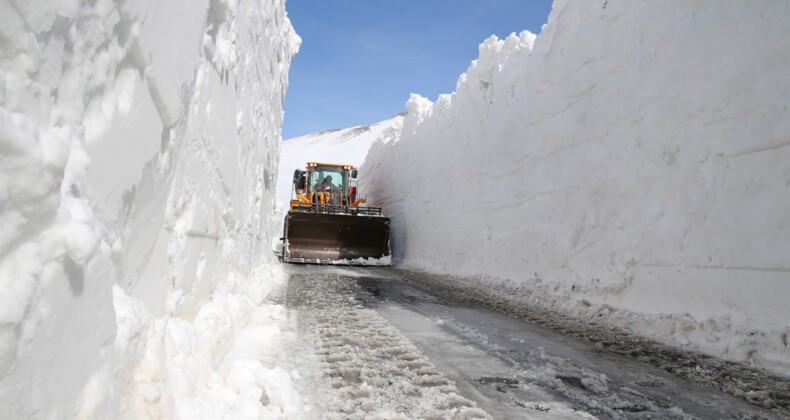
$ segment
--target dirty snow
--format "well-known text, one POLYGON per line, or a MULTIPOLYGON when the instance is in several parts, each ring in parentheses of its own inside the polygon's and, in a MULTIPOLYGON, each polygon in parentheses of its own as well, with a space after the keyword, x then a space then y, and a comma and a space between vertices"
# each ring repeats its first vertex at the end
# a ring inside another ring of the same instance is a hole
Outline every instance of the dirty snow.
MULTIPOLYGON (((648 415, 666 409, 682 407, 701 418, 718 418, 738 412, 737 418, 786 418, 790 413, 790 382, 785 377, 706 355, 672 347, 612 327, 603 314, 582 318, 567 315, 560 310, 547 309, 540 299, 545 292, 535 291, 530 295, 514 293, 507 287, 481 287, 478 278, 462 278, 397 268, 386 272, 375 272, 368 274, 396 284, 406 283, 419 289, 406 294, 404 286, 389 286, 408 297, 409 306, 447 305, 443 313, 417 307, 435 317, 434 321, 486 347, 489 358, 497 357, 517 361, 521 369, 538 370, 539 383, 556 390, 571 400, 585 396, 574 389, 580 387, 598 394, 595 399, 600 405, 591 404, 584 398, 577 401, 598 415, 612 417, 619 407, 631 406, 645 408, 636 412, 648 415), (752 408, 734 402, 712 390, 725 393, 751 404, 752 408), (546 361, 562 366, 561 370, 541 371, 546 361), (487 315, 480 307, 491 308, 499 313, 487 315), (558 380, 572 387, 552 387, 552 383, 559 384, 558 380), (643 394, 650 396, 647 400, 631 398, 643 394), (639 389, 641 393, 630 395, 634 389, 639 389), (591 375, 586 372, 590 369, 598 372, 591 375), (431 294, 444 297, 437 300, 431 294)), ((659 417, 674 416, 670 413, 664 413, 659 417)), ((389 296, 384 292, 379 292, 385 298, 389 296)))
POLYGON ((786 382, 734 364, 727 364, 705 356, 678 352, 626 335, 615 336, 611 332, 568 317, 511 305, 513 317, 479 306, 480 294, 470 293, 463 279, 397 269, 292 265, 285 268, 289 278, 285 301, 290 326, 298 331, 304 348, 312 346, 315 358, 310 360, 312 378, 302 384, 312 384, 312 412, 323 418, 431 418, 640 419, 651 418, 684 419, 709 418, 767 419, 782 418, 790 408, 790 390, 786 382), (568 330, 562 334, 545 326, 568 330), (515 318, 538 319, 530 323, 515 318), (716 389, 725 384, 733 389, 716 389), (453 298, 443 298, 434 290, 453 298))
POLYGON ((314 268, 290 268, 287 302, 297 312, 300 331, 316 343, 316 352, 320 359, 320 372, 324 382, 321 387, 324 391, 323 404, 320 411, 329 419, 396 418, 400 419, 417 418, 481 419, 491 418, 488 414, 476 407, 475 403, 460 395, 453 382, 449 380, 405 338, 374 311, 365 307, 353 296, 355 284, 346 277, 328 273, 325 267, 319 272, 314 268))

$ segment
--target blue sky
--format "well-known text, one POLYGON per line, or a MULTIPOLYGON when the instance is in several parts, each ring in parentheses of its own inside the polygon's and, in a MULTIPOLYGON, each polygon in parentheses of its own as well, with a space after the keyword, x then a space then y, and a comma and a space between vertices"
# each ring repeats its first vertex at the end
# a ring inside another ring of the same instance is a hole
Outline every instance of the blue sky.
POLYGON ((527 29, 537 34, 545 22, 551 7, 551 0, 287 0, 286 9, 294 27, 302 39, 302 44, 291 65, 290 84, 285 103, 284 139, 324 130, 377 122, 404 111, 404 104, 413 91, 434 101, 439 94, 453 92, 458 77, 478 55, 478 45, 493 33, 501 37, 527 29))

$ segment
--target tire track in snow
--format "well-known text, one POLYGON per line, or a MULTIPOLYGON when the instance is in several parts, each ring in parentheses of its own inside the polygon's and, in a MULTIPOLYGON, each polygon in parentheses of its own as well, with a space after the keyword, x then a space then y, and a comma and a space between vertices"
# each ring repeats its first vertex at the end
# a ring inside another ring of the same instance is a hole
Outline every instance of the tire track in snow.
POLYGON ((328 270, 312 268, 294 268, 289 281, 287 303, 299 313, 299 330, 313 338, 320 361, 321 375, 326 383, 325 414, 327 418, 359 419, 364 418, 415 418, 470 419, 491 418, 486 412, 476 407, 475 403, 460 395, 454 383, 448 379, 405 338, 376 312, 363 306, 356 296, 357 283, 347 273, 337 269, 328 270))

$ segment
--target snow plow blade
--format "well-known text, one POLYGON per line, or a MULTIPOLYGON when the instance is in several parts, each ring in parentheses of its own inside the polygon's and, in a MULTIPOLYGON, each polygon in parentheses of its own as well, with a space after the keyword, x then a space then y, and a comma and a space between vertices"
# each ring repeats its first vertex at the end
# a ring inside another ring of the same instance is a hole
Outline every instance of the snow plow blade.
POLYGON ((284 232, 284 247, 282 257, 284 262, 301 263, 352 265, 391 265, 390 238, 390 218, 377 216, 290 211, 286 217, 284 232))

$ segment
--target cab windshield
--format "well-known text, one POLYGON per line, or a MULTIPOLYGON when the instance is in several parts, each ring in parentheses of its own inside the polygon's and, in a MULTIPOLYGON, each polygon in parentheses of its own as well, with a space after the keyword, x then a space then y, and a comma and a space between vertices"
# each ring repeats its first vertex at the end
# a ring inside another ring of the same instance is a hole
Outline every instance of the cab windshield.
POLYGON ((309 184, 312 191, 338 191, 345 192, 348 188, 348 178, 345 171, 342 167, 326 166, 319 165, 315 167, 310 177, 309 184))

